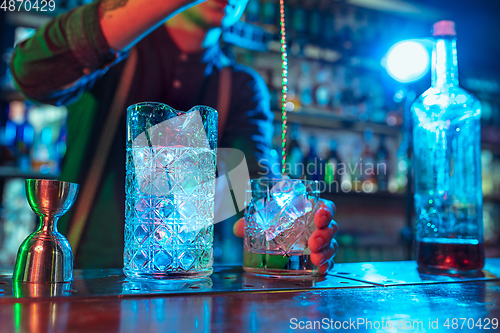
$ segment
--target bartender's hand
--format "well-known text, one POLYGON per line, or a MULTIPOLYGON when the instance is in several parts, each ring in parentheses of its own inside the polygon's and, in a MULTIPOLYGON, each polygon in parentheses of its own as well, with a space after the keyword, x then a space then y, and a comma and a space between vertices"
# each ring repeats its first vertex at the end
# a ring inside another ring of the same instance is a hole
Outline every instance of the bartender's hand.
MULTIPOLYGON (((338 248, 338 244, 334 237, 338 230, 338 224, 332 219, 336 211, 336 208, 333 202, 327 200, 321 199, 320 207, 316 212, 314 218, 314 222, 317 229, 313 232, 308 241, 309 248, 311 251, 311 261, 316 265, 320 267, 320 273, 325 274, 329 269, 333 268, 333 259, 338 248)), ((244 237, 244 219, 242 218, 235 223, 234 228, 234 234, 239 237, 244 237)))

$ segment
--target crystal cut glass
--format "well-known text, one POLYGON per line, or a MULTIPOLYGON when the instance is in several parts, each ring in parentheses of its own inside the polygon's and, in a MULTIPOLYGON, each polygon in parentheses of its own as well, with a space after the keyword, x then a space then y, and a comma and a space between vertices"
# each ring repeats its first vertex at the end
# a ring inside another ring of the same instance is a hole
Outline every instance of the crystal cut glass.
POLYGON ((314 220, 314 214, 319 207, 319 190, 317 181, 295 180, 286 177, 282 179, 259 179, 251 180, 247 190, 245 218, 244 249, 244 270, 254 274, 275 276, 298 276, 315 275, 318 271, 318 267, 312 264, 310 257, 310 251, 307 244, 309 238, 315 229, 314 220))
POLYGON ((203 106, 196 106, 187 111, 178 111, 164 104, 147 102, 130 106, 127 111, 126 185, 124 271, 129 278, 155 281, 204 277, 212 274, 213 252, 213 230, 216 156, 218 115, 216 110, 203 106))

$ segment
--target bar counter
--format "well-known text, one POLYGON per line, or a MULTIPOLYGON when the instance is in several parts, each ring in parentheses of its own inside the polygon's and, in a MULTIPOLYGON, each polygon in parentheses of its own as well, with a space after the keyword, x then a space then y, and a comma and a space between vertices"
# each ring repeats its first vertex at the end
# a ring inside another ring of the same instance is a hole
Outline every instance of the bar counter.
POLYGON ((414 261, 338 264, 327 276, 311 279, 260 278, 243 272, 240 266, 215 266, 212 277, 191 282, 177 282, 165 284, 136 282, 127 280, 120 269, 96 270, 75 270, 74 282, 58 284, 13 284, 11 278, 12 271, 0 270, 0 332, 244 332, 285 332, 306 330, 311 331, 409 332, 468 332, 499 331, 500 307, 500 259, 487 259, 483 272, 473 276, 453 276, 420 274, 414 261))

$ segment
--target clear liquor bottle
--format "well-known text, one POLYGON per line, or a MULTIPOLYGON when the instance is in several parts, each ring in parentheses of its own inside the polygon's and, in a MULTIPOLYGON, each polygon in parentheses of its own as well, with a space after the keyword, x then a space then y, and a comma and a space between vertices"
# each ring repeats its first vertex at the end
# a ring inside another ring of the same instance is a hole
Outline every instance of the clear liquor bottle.
POLYGON ((450 21, 441 21, 434 24, 433 35, 436 39, 432 55, 432 85, 412 104, 414 163, 414 196, 416 223, 417 261, 421 270, 439 270, 453 273, 479 271, 484 265, 481 171, 480 159, 481 155, 480 143, 481 137, 480 125, 481 109, 480 102, 471 94, 460 87, 458 81, 457 54, 454 23, 450 21))

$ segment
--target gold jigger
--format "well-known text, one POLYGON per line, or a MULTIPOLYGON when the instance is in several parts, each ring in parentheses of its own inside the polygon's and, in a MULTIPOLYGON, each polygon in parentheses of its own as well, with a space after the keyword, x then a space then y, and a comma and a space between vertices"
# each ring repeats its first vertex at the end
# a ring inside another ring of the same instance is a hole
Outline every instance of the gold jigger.
POLYGON ((78 191, 79 185, 73 183, 40 179, 26 179, 26 193, 31 208, 40 219, 40 227, 26 239, 20 247, 17 256, 13 277, 13 281, 42 283, 55 282, 67 282, 73 280, 73 254, 70 244, 64 236, 57 231, 57 220, 68 211, 75 201, 78 191))

